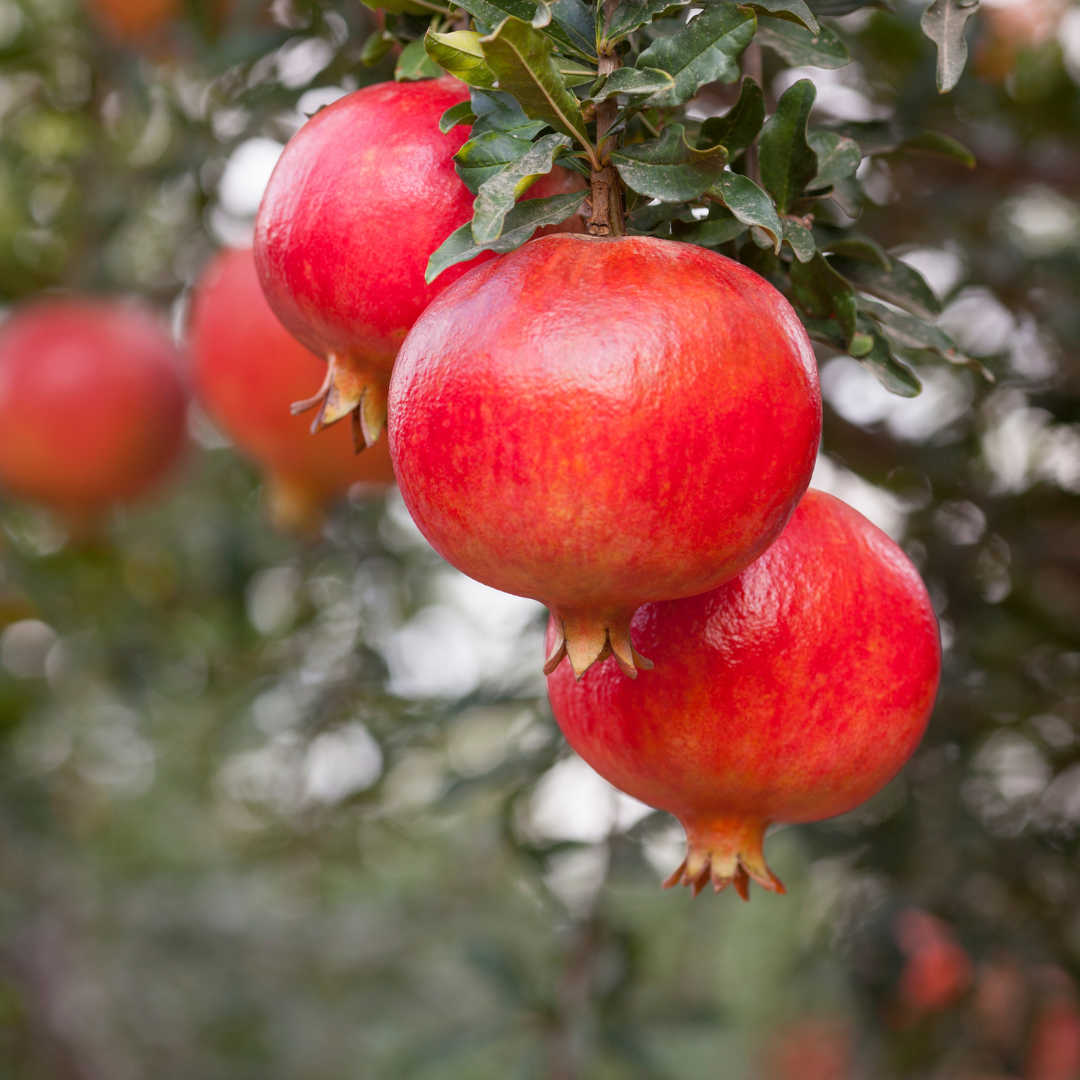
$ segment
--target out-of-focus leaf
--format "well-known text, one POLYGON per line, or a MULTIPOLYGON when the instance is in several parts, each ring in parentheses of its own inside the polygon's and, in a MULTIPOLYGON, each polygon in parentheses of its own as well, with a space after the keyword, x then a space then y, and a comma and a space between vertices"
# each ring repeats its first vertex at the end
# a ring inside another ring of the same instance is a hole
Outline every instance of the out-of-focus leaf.
POLYGON ((501 235, 494 241, 480 246, 473 240, 471 222, 464 225, 454 232, 429 259, 425 280, 431 282, 448 267, 474 258, 484 250, 506 253, 519 247, 531 238, 537 228, 563 222, 579 210, 588 192, 583 190, 541 199, 530 199, 517 203, 505 218, 501 235))
POLYGON ((740 155, 759 133, 765 118, 765 104, 763 92, 758 84, 750 77, 744 77, 739 100, 724 116, 707 118, 701 125, 698 142, 700 149, 722 144, 727 151, 729 162, 740 155))
POLYGON ((847 65, 851 60, 850 52, 844 42, 829 27, 820 27, 816 34, 798 24, 773 17, 761 17, 758 22, 758 39, 762 45, 769 47, 789 63, 795 66, 812 66, 828 69, 836 69, 847 65))
POLYGON ((960 142, 944 134, 923 129, 918 129, 907 134, 900 145, 900 149, 912 152, 944 157, 957 161, 968 168, 974 168, 977 164, 974 154, 960 142))
POLYGON ((869 7, 892 10, 892 6, 885 0, 808 0, 808 4, 817 17, 841 17, 854 11, 869 7))
POLYGON ((850 176, 835 182, 830 193, 830 197, 849 218, 856 219, 861 215, 865 197, 861 184, 855 176, 850 176))
POLYGON ((883 270, 888 271, 892 268, 892 260, 881 246, 871 238, 860 235, 854 236, 850 235, 819 242, 820 249, 825 253, 874 262, 883 270))
POLYGON ((885 270, 875 263, 857 259, 837 257, 832 261, 835 268, 861 290, 894 304, 923 319, 932 320, 940 314, 941 306, 936 296, 918 271, 897 259, 893 259, 891 269, 885 270))
POLYGON ((771 15, 777 18, 796 22, 804 26, 812 33, 817 33, 820 28, 817 20, 812 10, 803 0, 754 0, 748 5, 760 14, 771 15))
POLYGON ((472 234, 475 242, 481 246, 495 241, 501 234, 506 216, 518 199, 535 180, 551 171, 558 152, 571 144, 568 136, 549 134, 532 143, 526 152, 481 185, 473 205, 472 234))
POLYGON ((779 251, 783 232, 781 224, 770 196, 749 178, 740 174, 724 171, 708 192, 709 197, 716 200, 729 209, 736 218, 748 226, 758 226, 771 236, 774 253, 779 251))
POLYGON ((959 80, 967 60, 968 50, 965 34, 966 22, 974 15, 978 7, 978 0, 933 0, 922 15, 920 23, 923 33, 937 45, 937 67, 936 76, 939 93, 949 92, 959 80))
POLYGON ((816 153, 818 161, 816 174, 806 185, 807 191, 817 191, 830 188, 843 179, 854 174, 858 168, 862 158, 860 147, 854 140, 825 129, 816 129, 808 132, 807 141, 816 153))
POLYGON ((782 95, 773 116, 765 123, 760 136, 760 167, 763 184, 772 195, 781 214, 786 213, 792 202, 805 188, 818 171, 817 155, 807 140, 807 124, 816 94, 816 89, 812 81, 805 79, 797 82, 782 95))
POLYGON ((914 316, 861 297, 858 306, 884 327, 890 338, 898 347, 912 349, 931 350, 954 362, 962 363, 967 361, 952 338, 941 329, 914 316))
POLYGON ((874 374, 885 388, 894 394, 903 397, 916 397, 922 392, 922 385, 914 371, 895 356, 885 335, 866 326, 873 343, 869 350, 857 359, 874 374))
POLYGON ((668 72, 657 69, 620 68, 607 77, 597 90, 590 92, 589 97, 599 103, 614 94, 627 94, 637 96, 646 96, 671 90, 674 86, 674 79, 668 72))
POLYGON ((711 217, 687 228, 678 230, 677 238, 682 241, 708 247, 715 247, 734 239, 746 232, 748 226, 728 210, 723 217, 711 217))
POLYGON ((424 39, 426 51, 434 63, 468 85, 486 89, 494 89, 496 81, 495 75, 488 66, 479 42, 480 34, 469 31, 457 31, 446 34, 439 34, 429 29, 424 39))
POLYGON ((694 96, 702 86, 710 82, 733 82, 739 75, 737 60, 755 34, 756 18, 751 11, 725 3, 707 8, 689 22, 685 27, 669 37, 660 38, 640 54, 636 63, 637 68, 657 68, 671 74, 676 82, 673 88, 648 99, 649 106, 670 107, 684 103, 694 96))
POLYGON ((518 18, 512 17, 507 19, 489 36, 481 39, 484 56, 498 80, 499 88, 512 95, 531 119, 540 120, 588 147, 589 141, 578 100, 566 87, 552 54, 551 42, 540 32, 518 18))
POLYGON ((477 119, 471 102, 467 101, 458 103, 450 108, 440 117, 439 124, 440 130, 444 135, 458 125, 470 125, 477 119))
POLYGON ((856 332, 857 314, 857 302, 855 290, 850 282, 834 269, 820 253, 815 253, 812 259, 805 263, 796 260, 791 263, 790 274, 793 291, 798 304, 813 319, 834 319, 838 325, 845 341, 845 349, 849 348, 856 332))
POLYGON ((968 167, 974 167, 976 163, 974 155, 966 146, 947 135, 921 128, 902 129, 890 121, 865 121, 861 122, 846 122, 830 129, 857 141, 863 154, 871 156, 887 154, 902 150, 917 153, 950 158, 968 167))
POLYGON ((669 124, 657 139, 628 146, 611 153, 610 157, 627 186, 640 194, 666 202, 675 202, 698 198, 715 182, 724 169, 726 156, 722 147, 700 150, 686 144, 682 124, 669 124))
POLYGON ((416 15, 429 15, 436 12, 443 13, 448 10, 448 5, 439 3, 434 0, 369 0, 361 0, 367 7, 373 10, 382 10, 395 15, 407 14, 416 15))
POLYGON ((830 129, 842 135, 855 140, 863 154, 871 156, 891 153, 899 147, 904 138, 900 130, 892 121, 875 120, 873 121, 851 121, 836 125, 830 129))
POLYGON ((383 30, 376 30, 367 37, 362 48, 360 56, 361 63, 369 67, 375 66, 381 62, 395 45, 396 41, 392 35, 383 30))
POLYGON ((813 259, 816 247, 812 232, 807 227, 789 219, 785 219, 783 223, 783 241, 789 245, 799 262, 806 263, 813 259))
POLYGON ((405 46, 400 54, 394 74, 395 81, 416 81, 437 77, 442 74, 442 70, 430 58, 425 49, 424 41, 420 39, 412 42, 405 46))

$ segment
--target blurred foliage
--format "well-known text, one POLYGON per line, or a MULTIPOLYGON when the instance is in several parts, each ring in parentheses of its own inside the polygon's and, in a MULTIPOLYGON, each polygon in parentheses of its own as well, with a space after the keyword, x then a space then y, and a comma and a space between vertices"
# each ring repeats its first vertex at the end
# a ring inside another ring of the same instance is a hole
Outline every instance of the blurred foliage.
MULTIPOLYGON (((542 697, 539 610, 463 582, 420 541, 397 498, 339 506, 318 545, 307 548, 267 531, 258 480, 193 411, 194 447, 183 475, 151 505, 117 513, 106 538, 68 537, 64 523, 31 506, 0 505, 0 1077, 16 1080, 164 1078, 676 1078, 1020 1077, 1065 1080, 1080 1076, 1080 865, 1080 504, 1080 9, 1031 0, 982 11, 971 26, 973 63, 953 94, 934 92, 934 52, 907 3, 828 21, 850 42, 857 64, 815 76, 823 119, 893 119, 949 133, 976 151, 977 171, 929 158, 883 158, 861 174, 874 203, 859 227, 924 272, 946 303, 941 324, 997 377, 992 386, 970 369, 926 367, 919 399, 893 399, 853 360, 821 354, 827 429, 818 480, 898 535, 930 584, 947 642, 945 685, 928 736, 906 772, 868 805, 837 821, 778 831, 768 843, 788 897, 663 894, 657 882, 681 857, 672 821, 617 798, 564 750, 542 697)), ((70 0, 0 0, 0 289, 8 303, 48 287, 145 293, 183 324, 186 291, 215 244, 241 241, 252 225, 236 162, 287 140, 308 113, 346 89, 391 76, 395 59, 359 63, 376 17, 353 0, 196 3, 141 41, 119 41, 70 0)))

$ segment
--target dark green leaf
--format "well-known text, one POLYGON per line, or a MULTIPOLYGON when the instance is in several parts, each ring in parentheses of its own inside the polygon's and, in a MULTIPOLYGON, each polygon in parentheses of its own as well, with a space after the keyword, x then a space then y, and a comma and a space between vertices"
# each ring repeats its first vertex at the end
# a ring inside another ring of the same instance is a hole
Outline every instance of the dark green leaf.
POLYGON ((727 151, 729 161, 740 155, 759 133, 765 118, 765 104, 763 92, 758 84, 750 77, 744 77, 739 100, 724 116, 707 118, 701 125, 698 142, 700 149, 722 144, 727 151))
POLYGON ((506 216, 502 233, 496 241, 479 246, 473 240, 471 223, 466 224, 454 232, 429 259, 426 275, 427 282, 435 280, 442 271, 455 264, 472 259, 485 250, 505 253, 514 250, 530 239, 538 227, 562 223, 578 211, 588 192, 583 190, 542 199, 530 199, 517 203, 506 216))
POLYGON ((772 195, 780 212, 786 214, 792 202, 818 172, 817 156, 807 140, 807 124, 816 94, 816 89, 812 81, 805 79, 797 82, 782 95, 773 116, 765 123, 760 136, 760 167, 763 184, 772 195))
POLYGON ((865 196, 861 184, 855 176, 849 176, 836 182, 831 190, 830 197, 849 218, 856 219, 861 214, 865 196))
POLYGON ((560 56, 556 56, 556 63, 564 82, 567 88, 594 82, 597 78, 597 71, 574 61, 570 61, 560 56))
POLYGON ((428 56, 425 50, 424 41, 420 39, 412 42, 405 46, 400 54, 394 74, 395 81, 417 81, 437 77, 442 74, 441 70, 428 56))
MULTIPOLYGON (((488 27, 497 28, 509 16, 530 25, 537 19, 538 5, 531 0, 454 0, 455 4, 488 27)), ((569 14, 573 9, 560 9, 560 15, 556 16, 556 5, 550 5, 551 22, 544 26, 541 33, 573 52, 580 53, 590 58, 595 58, 595 50, 590 39, 581 44, 580 37, 564 29, 562 16, 569 14)))
POLYGON ((541 120, 556 130, 578 140, 584 146, 590 145, 578 100, 566 87, 553 57, 551 43, 543 34, 518 18, 507 18, 490 36, 481 39, 484 56, 498 80, 499 89, 512 95, 530 119, 541 120))
POLYGON ((960 362, 965 360, 953 339, 939 328, 907 313, 897 311, 884 305, 863 298, 859 300, 859 309, 870 315, 884 327, 890 338, 898 347, 933 351, 953 361, 960 362))
POLYGON ((895 357, 891 349, 888 339, 878 331, 870 335, 872 339, 871 348, 865 354, 858 357, 859 361, 873 373, 887 390, 896 395, 908 398, 918 396, 922 390, 922 385, 914 371, 895 357))
POLYGON ((827 69, 840 68, 850 63, 851 57, 848 48, 835 32, 826 27, 820 27, 816 34, 795 23, 771 17, 761 17, 758 23, 758 39, 762 45, 769 47, 789 63, 796 66, 814 66, 827 69))
POLYGON ((648 99, 649 106, 668 107, 682 104, 691 99, 703 85, 713 81, 732 82, 738 77, 737 60, 753 37, 757 19, 751 11, 725 3, 707 8, 675 34, 657 40, 640 54, 636 63, 637 68, 658 68, 671 74, 676 82, 673 88, 648 99))
POLYGON ((528 151, 483 183, 480 187, 473 205, 472 235, 475 242, 481 245, 496 241, 503 230, 505 217, 519 198, 535 180, 552 170, 557 153, 571 144, 568 136, 549 134, 532 143, 528 151))
POLYGON ((628 146, 611 153, 610 157, 627 186, 640 194, 666 202, 678 202, 700 197, 716 180, 723 171, 726 159, 722 146, 703 151, 687 145, 682 124, 669 124, 657 139, 628 146))
POLYGON ((892 266, 892 260, 876 241, 861 235, 848 235, 825 241, 819 241, 819 247, 825 253, 874 262, 887 272, 892 266))
POLYGON ((849 346, 856 332, 857 312, 857 303, 855 291, 852 285, 826 261, 819 252, 808 262, 793 261, 790 268, 790 275, 793 292, 798 304, 812 319, 835 319, 845 340, 845 349, 849 346))
POLYGON ((450 108, 440 117, 439 126, 441 132, 445 134, 458 125, 470 125, 477 119, 471 102, 466 101, 458 103, 450 108))
POLYGON ((841 180, 853 175, 859 167, 862 157, 859 145, 854 140, 825 129, 816 129, 808 132, 807 141, 816 153, 818 162, 816 175, 806 185, 807 191, 817 191, 831 188, 841 180))
POLYGON ((360 56, 361 63, 369 67, 375 66, 381 62, 394 46, 396 39, 390 34, 384 30, 377 30, 366 38, 360 56))
POLYGON ((804 0, 752 0, 748 5, 760 14, 772 15, 778 18, 799 23, 806 27, 811 33, 817 33, 820 28, 814 14, 804 0))
POLYGON ((835 126, 831 129, 857 142, 863 154, 871 156, 890 153, 896 150, 904 139, 898 127, 890 121, 874 120, 876 121, 850 121, 835 126))
POLYGON ((526 137, 499 130, 489 130, 473 136, 463 145, 454 157, 456 171, 463 182, 475 195, 486 181, 529 152, 533 145, 531 133, 526 137))
POLYGON ((496 77, 487 64, 479 42, 481 35, 470 31, 457 31, 446 34, 439 34, 429 29, 424 39, 426 51, 434 63, 468 85, 484 89, 494 89, 496 77))
POLYGON ((547 125, 542 121, 530 120, 512 96, 503 92, 473 88, 471 92, 472 110, 477 117, 472 130, 472 138, 491 131, 500 131, 511 134, 518 138, 530 141, 547 125))
POLYGON ((362 0, 366 6, 373 10, 382 10, 392 14, 428 15, 435 12, 443 13, 448 10, 448 5, 438 3, 433 0, 362 0))
POLYGON ((671 6, 671 0, 623 0, 616 9, 604 36, 608 42, 615 42, 647 23, 671 6))
POLYGON ((809 6, 818 17, 839 17, 867 7, 881 8, 887 10, 892 10, 891 5, 885 0, 808 0, 809 6))
POLYGON ((589 97, 597 103, 614 94, 647 95, 670 90, 674 87, 674 79, 668 72, 650 68, 620 68, 605 78, 597 90, 590 91, 589 97))
POLYGON ((975 156, 966 146, 944 134, 922 129, 917 129, 908 133, 900 145, 900 149, 913 152, 945 157, 955 160, 969 168, 974 168, 976 164, 975 156))
POLYGON ((553 22, 573 45, 576 51, 583 56, 594 59, 596 54, 594 21, 592 11, 579 0, 557 0, 549 5, 553 22))
POLYGON ((736 173, 725 171, 708 191, 709 197, 716 200, 729 209, 736 218, 748 226, 757 226, 769 233, 772 238, 774 252, 779 252, 782 235, 782 226, 773 203, 768 194, 747 177, 736 173))
POLYGON ((816 247, 812 232, 807 227, 789 219, 784 219, 783 224, 783 241, 789 245, 799 262, 806 263, 812 259, 816 251, 816 247))
POLYGON ((897 259, 893 260, 891 269, 887 271, 872 262, 847 258, 837 258, 832 261, 836 269, 863 291, 892 303, 924 319, 932 320, 939 314, 942 306, 919 272, 897 259))
POLYGON ((727 210, 725 216, 706 219, 678 232, 676 237, 682 241, 708 247, 715 247, 741 236, 747 229, 747 225, 727 210))
POLYGON ((937 46, 937 84, 940 94, 952 89, 959 80, 967 60, 968 50, 965 34, 966 22, 974 15, 978 5, 978 0, 933 0, 923 13, 920 24, 923 31, 937 46))

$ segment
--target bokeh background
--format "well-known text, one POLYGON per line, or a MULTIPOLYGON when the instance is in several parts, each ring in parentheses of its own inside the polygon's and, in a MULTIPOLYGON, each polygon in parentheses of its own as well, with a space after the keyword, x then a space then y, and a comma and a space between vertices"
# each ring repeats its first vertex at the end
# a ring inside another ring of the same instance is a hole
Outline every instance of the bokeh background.
MULTIPOLYGON (((538 605, 479 587, 443 564, 418 534, 395 492, 375 500, 362 490, 334 509, 317 544, 292 540, 268 529, 259 478, 193 405, 185 467, 150 503, 117 511, 104 534, 88 544, 47 511, 0 497, 0 1077, 4 1080, 399 1080, 580 1080, 928 1078, 1074 1080, 1080 1076, 1080 863, 1080 95, 1080 8, 1049 0, 986 3, 971 26, 972 63, 953 94, 935 93, 933 46, 918 33, 919 6, 899 0, 834 19, 858 60, 840 71, 764 72, 774 96, 801 73, 817 82, 819 121, 891 119, 948 132, 975 150, 977 170, 928 158, 880 159, 859 173, 874 202, 861 227, 924 273, 946 306, 941 324, 997 377, 992 385, 968 368, 926 367, 921 398, 891 398, 857 362, 821 355, 827 425, 815 484, 843 497, 898 539, 925 575, 943 625, 946 676, 928 736, 903 774, 869 804, 838 820, 771 834, 768 857, 790 888, 788 897, 663 893, 658 883, 682 858, 678 824, 615 792, 566 749, 550 717, 539 676, 543 614, 538 605)), ((376 17, 355 0, 0 1, 0 303, 59 288, 143 296, 184 336, 191 285, 216 247, 247 243, 261 191, 284 143, 315 110, 359 85, 392 77, 394 56, 366 68, 359 59, 376 17)))

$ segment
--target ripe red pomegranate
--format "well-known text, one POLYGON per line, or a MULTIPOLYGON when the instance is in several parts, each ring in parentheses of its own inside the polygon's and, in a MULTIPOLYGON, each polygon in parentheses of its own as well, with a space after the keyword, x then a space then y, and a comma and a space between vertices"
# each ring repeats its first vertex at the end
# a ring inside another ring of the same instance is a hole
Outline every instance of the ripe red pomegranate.
POLYGON ((700 247, 645 237, 610 239, 565 235, 540 238, 470 273, 436 299, 416 324, 399 354, 390 394, 390 447, 404 498, 418 526, 442 556, 465 573, 500 590, 540 599, 552 612, 556 629, 548 672, 567 654, 578 676, 610 650, 628 676, 649 665, 632 649, 628 627, 642 603, 699 594, 731 578, 765 550, 780 533, 811 477, 820 431, 820 397, 812 347, 793 311, 779 292, 751 270, 700 247))
MULTIPOLYGON (((687 831, 688 855, 666 885, 682 882, 699 892, 711 878, 717 892, 731 882, 746 899, 751 878, 772 892, 784 889, 763 858, 763 837, 770 822, 805 823, 845 813, 871 796, 893 777, 917 746, 933 706, 940 673, 938 627, 928 596, 915 568, 891 540, 850 507, 832 497, 812 490, 805 496, 779 540, 734 580, 704 595, 642 607, 632 623, 636 646, 656 659, 656 670, 637 681, 624 680, 611 662, 596 667, 577 684, 566 668, 556 669, 547 682, 554 715, 572 748, 609 782, 639 800, 676 815, 687 831)), ((547 639, 557 641, 558 632, 552 621, 547 639)))
POLYGON ((353 451, 348 430, 338 428, 312 440, 304 421, 290 414, 289 407, 313 376, 319 373, 323 363, 283 328, 264 298, 250 249, 220 252, 204 272, 193 304, 190 335, 194 388, 201 405, 237 445, 261 466, 267 475, 272 519, 282 527, 312 533, 320 526, 326 505, 358 482, 384 488, 394 481, 386 440, 358 458, 353 451))
POLYGON ((25 306, 0 327, 0 486, 15 496, 46 503, 79 518, 92 517, 117 500, 130 500, 146 492, 174 464, 185 442, 186 393, 179 373, 177 353, 169 337, 151 314, 123 302, 85 299, 47 299, 25 306))
POLYGON ((894 933, 898 946, 906 957, 897 989, 898 1000, 907 1013, 917 1015, 943 1011, 953 1006, 968 990, 972 982, 973 966, 970 957, 956 939, 950 927, 940 919, 920 909, 910 908, 900 913, 895 922, 894 933))
POLYGON ((180 14, 184 0, 86 0, 86 5, 104 28, 118 38, 126 40, 148 37, 180 14))
MULTIPOLYGON (((453 156, 469 136, 462 125, 443 135, 437 125, 442 112, 469 97, 468 88, 450 76, 436 80, 381 84, 360 89, 321 111, 290 141, 273 174, 258 214, 255 245, 260 277, 270 305, 291 333, 330 364, 318 395, 296 405, 298 413, 319 405, 313 431, 352 414, 359 446, 375 442, 385 422, 387 385, 396 353, 414 321, 436 295, 489 255, 448 269, 430 286, 423 281, 429 256, 456 229, 471 219, 473 197, 454 171, 453 156)), ((583 178, 560 167, 531 187, 526 197, 548 196, 585 187, 583 178)), ((580 217, 561 228, 581 230, 580 217)))

